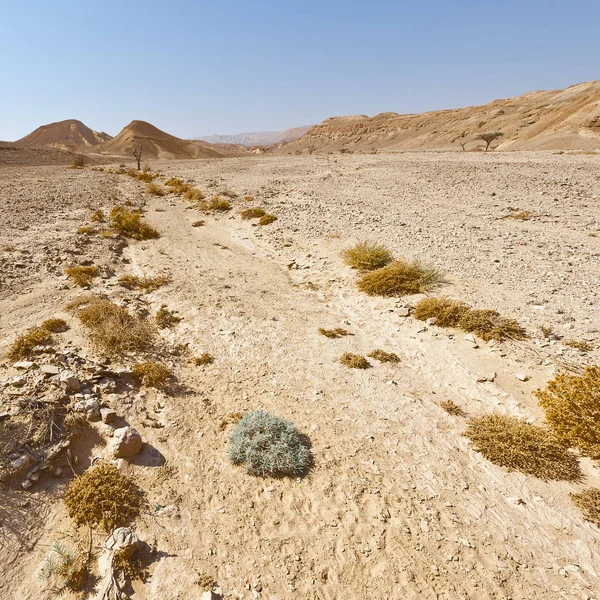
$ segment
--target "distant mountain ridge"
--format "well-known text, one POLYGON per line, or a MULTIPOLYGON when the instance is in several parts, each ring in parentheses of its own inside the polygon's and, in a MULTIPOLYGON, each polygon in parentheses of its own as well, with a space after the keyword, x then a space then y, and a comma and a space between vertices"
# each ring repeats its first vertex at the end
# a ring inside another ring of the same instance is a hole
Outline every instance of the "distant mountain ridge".
POLYGON ((310 125, 291 128, 284 131, 264 132, 251 132, 228 135, 220 135, 216 134, 204 136, 199 136, 197 139, 212 143, 235 144, 242 145, 247 147, 262 146, 271 146, 283 142, 291 142, 296 140, 303 136, 312 126, 310 125))
POLYGON ((93 130, 80 121, 75 119, 70 119, 41 126, 31 133, 14 143, 24 146, 34 146, 41 147, 46 146, 69 151, 76 151, 98 145, 111 139, 110 135, 103 132, 98 132, 93 130))

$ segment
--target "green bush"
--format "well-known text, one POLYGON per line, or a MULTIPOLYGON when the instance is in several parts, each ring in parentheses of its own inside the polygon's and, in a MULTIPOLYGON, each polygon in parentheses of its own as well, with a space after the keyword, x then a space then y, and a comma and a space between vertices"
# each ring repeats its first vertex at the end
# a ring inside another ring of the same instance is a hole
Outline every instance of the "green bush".
POLYGON ((300 476, 307 473, 311 465, 311 455, 309 442, 297 429, 293 423, 262 410, 247 412, 237 424, 229 439, 228 459, 234 464, 243 464, 247 473, 258 476, 300 476))

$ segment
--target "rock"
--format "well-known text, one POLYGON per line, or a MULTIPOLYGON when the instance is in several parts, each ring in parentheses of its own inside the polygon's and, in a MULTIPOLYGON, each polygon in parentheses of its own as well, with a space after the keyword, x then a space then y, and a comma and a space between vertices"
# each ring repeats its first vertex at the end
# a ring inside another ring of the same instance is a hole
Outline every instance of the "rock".
POLYGON ((77 401, 73 407, 73 411, 80 413, 96 412, 100 413, 100 407, 98 401, 94 399, 84 399, 84 400, 77 401))
POLYGON ((112 423, 116 415, 116 411, 110 408, 100 408, 100 414, 102 422, 107 423, 112 423))
POLYGON ((31 480, 27 479, 21 483, 21 487, 24 489, 28 489, 32 487, 33 484, 31 480))
POLYGON ((58 477, 60 477, 63 473, 63 469, 60 467, 56 467, 53 471, 53 476, 58 477))
POLYGON ((10 418, 10 413, 8 412, 3 412, 1 413, 0 414, 0 421, 6 419, 10 418))
POLYGON ((29 455, 25 454, 12 461, 9 465, 9 469, 12 474, 18 474, 23 471, 27 469, 30 465, 32 461, 29 455))
POLYGON ((437 322, 437 318, 435 317, 431 317, 427 319, 425 321, 427 325, 435 325, 437 322))
POLYGON ((106 549, 114 551, 122 549, 127 549, 129 554, 134 552, 140 544, 140 540, 132 529, 125 527, 121 527, 114 530, 105 541, 104 545, 106 549))
POLYGON ((23 386, 26 382, 26 378, 21 376, 17 376, 10 380, 10 385, 14 386, 15 387, 19 387, 23 386))
POLYGON ((410 316, 410 309, 406 307, 402 307, 398 309, 397 308, 397 312, 398 316, 402 317, 406 317, 410 316))
POLYGON ((521 373, 518 373, 514 376, 519 380, 525 382, 529 380, 529 376, 525 374, 521 373))
POLYGON ((52 376, 57 375, 60 373, 60 369, 58 366, 54 365, 42 365, 40 369, 41 372, 49 376, 52 376))
POLYGON ((33 367, 35 363, 31 361, 21 361, 13 364, 13 367, 17 369, 23 370, 27 370, 33 367))
POLYGON ((517 506, 526 504, 524 500, 522 498, 518 497, 507 497, 506 500, 509 503, 513 504, 517 506))
POLYGON ((488 372, 483 372, 477 375, 477 377, 476 381, 479 383, 487 382, 491 382, 495 381, 496 373, 492 371, 488 372))
POLYGON ((213 591, 209 590, 208 591, 204 591, 200 597, 200 600, 216 600, 219 598, 218 597, 213 591))
POLYGON ((62 371, 59 376, 59 380, 67 392, 75 393, 79 392, 81 387, 80 382, 74 373, 70 371, 62 371))
POLYGON ((143 444, 141 436, 137 431, 137 430, 129 426, 128 426, 114 430, 113 441, 114 447, 113 456, 116 458, 129 458, 134 456, 140 452, 143 444))

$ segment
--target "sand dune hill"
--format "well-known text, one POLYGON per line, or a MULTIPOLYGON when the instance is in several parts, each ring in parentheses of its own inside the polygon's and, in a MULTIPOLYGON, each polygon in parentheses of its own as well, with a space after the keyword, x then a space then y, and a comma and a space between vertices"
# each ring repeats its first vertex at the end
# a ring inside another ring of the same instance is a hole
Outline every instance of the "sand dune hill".
POLYGON ((91 129, 79 120, 70 119, 41 126, 31 133, 17 141, 16 144, 27 146, 35 146, 39 147, 46 146, 73 151, 81 151, 111 139, 110 135, 103 132, 98 132, 91 129))
POLYGON ((150 158, 214 158, 223 157, 224 154, 209 147, 178 138, 167 133, 144 121, 134 120, 128 125, 114 138, 94 148, 94 152, 119 156, 130 156, 135 146, 141 142, 143 146, 143 156, 150 158))
POLYGON ((37 147, 23 146, 19 144, 11 142, 0 142, 0 167, 7 166, 49 165, 67 165, 72 164, 75 157, 73 153, 61 149, 46 147, 37 147))
POLYGON ((461 142, 465 143, 465 150, 475 150, 483 143, 475 140, 479 133, 501 131, 505 135, 495 144, 499 150, 529 150, 572 149, 591 150, 600 149, 600 80, 572 86, 563 90, 531 92, 517 97, 495 100, 485 105, 417 114, 400 115, 392 112, 384 113, 371 117, 364 115, 330 118, 313 127, 301 139, 274 150, 278 153, 339 150, 343 149, 365 151, 374 150, 395 151, 409 149, 461 149, 461 142))

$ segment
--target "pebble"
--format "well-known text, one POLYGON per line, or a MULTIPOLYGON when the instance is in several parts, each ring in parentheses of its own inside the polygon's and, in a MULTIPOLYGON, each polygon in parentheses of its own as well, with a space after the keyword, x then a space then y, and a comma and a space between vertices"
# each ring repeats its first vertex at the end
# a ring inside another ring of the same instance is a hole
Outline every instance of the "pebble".
POLYGON ((522 373, 518 373, 514 376, 519 380, 525 382, 529 380, 530 379, 528 375, 522 373))

